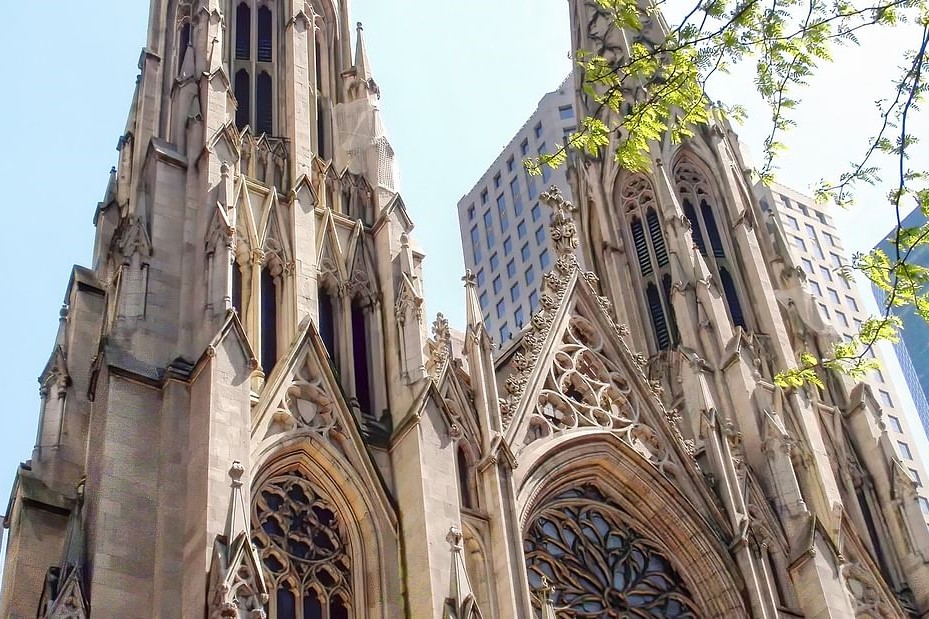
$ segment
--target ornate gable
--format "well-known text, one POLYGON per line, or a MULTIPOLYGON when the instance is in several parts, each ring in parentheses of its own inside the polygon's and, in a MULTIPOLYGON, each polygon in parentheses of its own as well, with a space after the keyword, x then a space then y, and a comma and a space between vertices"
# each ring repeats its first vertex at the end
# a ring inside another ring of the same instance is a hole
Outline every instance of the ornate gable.
POLYGON ((343 459, 360 475, 367 477, 370 486, 378 486, 377 475, 366 447, 366 430, 354 416, 346 402, 330 367, 323 343, 313 324, 307 319, 286 357, 280 360, 269 377, 259 400, 253 409, 252 438, 256 454, 266 447, 272 447, 288 440, 309 440, 334 458, 343 459))
MULTIPOLYGON (((88 603, 84 590, 81 568, 72 568, 65 581, 58 588, 57 595, 44 606, 47 610, 39 615, 44 619, 86 619, 90 616, 88 603)), ((50 574, 50 578, 54 575, 50 574)))
POLYGON ((530 330, 523 337, 523 349, 514 358, 515 371, 506 379, 505 386, 510 395, 501 404, 507 443, 516 456, 536 450, 542 443, 563 435, 603 432, 613 434, 668 477, 697 473, 695 463, 673 417, 661 404, 655 386, 647 380, 643 372, 644 356, 631 353, 624 339, 626 329, 615 324, 609 314, 609 304, 595 292, 596 276, 582 272, 573 253, 577 246, 576 231, 572 215, 574 208, 556 193, 546 193, 542 198, 556 210, 552 222, 551 237, 558 256, 554 270, 546 274, 543 283, 542 310, 532 317, 530 330))
POLYGON ((359 220, 355 226, 350 239, 345 264, 346 271, 349 275, 348 281, 349 295, 353 297, 360 297, 370 302, 377 298, 378 291, 375 265, 363 226, 359 220))

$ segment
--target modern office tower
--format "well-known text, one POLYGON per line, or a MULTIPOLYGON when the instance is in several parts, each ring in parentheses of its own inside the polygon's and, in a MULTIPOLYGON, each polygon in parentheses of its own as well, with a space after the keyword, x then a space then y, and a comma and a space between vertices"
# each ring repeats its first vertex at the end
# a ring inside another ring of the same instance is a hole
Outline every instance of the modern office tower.
MULTIPOLYGON (((926 395, 929 391, 929 326, 924 319, 917 315, 914 306, 894 307, 893 312, 903 320, 903 329, 900 334, 901 339, 893 345, 914 401, 925 433, 929 434, 929 402, 926 395)), ((907 262, 929 268, 929 247, 921 245, 909 251, 906 257, 907 262)), ((923 227, 929 219, 920 208, 916 208, 900 222, 903 228, 923 227)), ((883 250, 893 262, 897 260, 896 246, 890 241, 896 230, 894 228, 876 248, 883 250)), ((886 293, 871 284, 880 309, 885 306, 886 293)))
MULTIPOLYGON (((718 117, 682 143, 655 141, 653 168, 640 174, 620 169, 611 154, 577 156, 577 208, 555 192, 540 207, 551 240, 536 313, 496 357, 473 275, 465 278, 466 333, 456 337, 445 319, 423 317, 422 254, 414 250, 412 220, 396 188, 390 145, 380 128, 377 87, 359 29, 353 59, 347 3, 328 0, 153 0, 141 73, 113 175, 94 219, 97 233, 91 268, 75 267, 41 384, 39 432, 31 459, 20 465, 3 525, 8 529, 0 617, 26 618, 479 619, 598 617, 925 617, 929 611, 929 532, 920 514, 915 485, 880 426, 879 404, 867 386, 822 369, 823 389, 781 389, 772 377, 834 331, 825 328, 778 230, 767 234, 730 126, 718 117)), ((611 58, 628 57, 628 42, 660 36, 661 22, 642 4, 643 33, 624 32, 597 1, 570 0, 572 46, 611 58)), ((575 91, 576 110, 614 126, 618 118, 575 91)), ((512 198, 502 172, 499 187, 487 187, 493 218, 499 189, 512 198)), ((519 185, 534 239, 528 187, 519 185)), ((508 227, 521 265, 517 220, 508 227)))
POLYGON ((527 158, 550 152, 564 144, 564 138, 576 129, 573 82, 570 76, 558 88, 542 97, 537 108, 474 186, 457 204, 465 266, 475 274, 479 301, 485 324, 498 346, 505 346, 514 334, 520 331, 539 306, 540 275, 550 269, 553 253, 547 234, 548 211, 539 201, 540 194, 554 185, 565 195, 571 196, 565 166, 554 169, 543 167, 541 176, 529 175, 521 162, 527 158))
MULTIPOLYGON (((762 210, 771 215, 783 231, 791 254, 802 269, 806 279, 806 284, 816 300, 821 315, 825 321, 833 326, 841 338, 849 338, 856 334, 862 322, 869 317, 861 298, 856 282, 840 275, 841 268, 850 262, 826 205, 818 204, 811 198, 777 183, 767 186, 759 182, 754 186, 762 210)), ((926 467, 929 445, 917 412, 906 408, 908 400, 900 395, 899 391, 908 389, 906 385, 896 385, 890 380, 886 365, 897 361, 884 355, 876 346, 873 353, 884 369, 875 370, 870 376, 869 381, 882 409, 884 421, 898 454, 917 484, 921 509, 929 522, 929 472, 926 467)))

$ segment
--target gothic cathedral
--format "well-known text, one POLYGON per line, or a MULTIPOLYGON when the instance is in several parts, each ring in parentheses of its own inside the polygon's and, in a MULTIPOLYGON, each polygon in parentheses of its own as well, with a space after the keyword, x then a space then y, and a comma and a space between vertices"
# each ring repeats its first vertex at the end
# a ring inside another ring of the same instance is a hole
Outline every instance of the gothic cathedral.
MULTIPOLYGON (((18 471, 5 524, 9 531, 0 616, 26 618, 476 619, 641 617, 724 618, 925 617, 929 611, 929 534, 917 506, 913 482, 893 452, 869 386, 824 372, 825 389, 780 389, 772 375, 837 336, 819 318, 802 274, 784 249, 782 234, 754 200, 735 136, 720 117, 683 144, 653 143, 651 173, 631 174, 608 157, 576 156, 570 164, 576 202, 546 193, 557 260, 542 282, 541 309, 512 344, 497 352, 483 325, 472 277, 464 276, 467 331, 456 339, 440 314, 429 329, 423 313, 422 260, 401 195, 360 25, 353 50, 347 0, 151 0, 150 26, 119 157, 95 216, 96 238, 91 268, 75 267, 67 288, 57 338, 40 378, 41 412, 36 448, 18 471)), ((573 45, 615 60, 625 54, 627 38, 595 0, 569 0, 573 45)), ((579 91, 578 114, 602 113, 579 91)), ((645 30, 664 27, 656 16, 645 30)))

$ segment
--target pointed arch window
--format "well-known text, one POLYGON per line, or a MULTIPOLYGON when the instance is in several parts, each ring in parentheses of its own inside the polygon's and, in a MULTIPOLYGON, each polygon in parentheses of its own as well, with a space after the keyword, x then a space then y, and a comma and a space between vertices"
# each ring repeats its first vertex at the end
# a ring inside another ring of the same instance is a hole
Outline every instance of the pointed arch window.
POLYGON ((627 177, 620 189, 620 199, 622 210, 629 219, 629 234, 638 267, 640 289, 645 291, 642 309, 647 321, 651 323, 656 349, 661 350, 668 349, 677 342, 677 329, 670 298, 671 281, 670 268, 670 256, 664 236, 653 187, 644 175, 637 174, 627 177))
POLYGON ((273 22, 272 13, 268 6, 261 6, 258 11, 257 20, 257 62, 273 62, 273 22))
POLYGON ((472 509, 476 507, 474 489, 472 485, 471 462, 466 449, 466 443, 460 442, 457 447, 456 454, 456 465, 458 476, 458 486, 460 503, 463 508, 472 509))
POLYGON ((546 500, 529 521, 523 541, 530 587, 536 591, 542 588, 544 579, 557 585, 553 594, 554 606, 559 609, 559 616, 583 618, 618 617, 648 617, 693 618, 702 616, 687 586, 657 540, 642 534, 629 525, 630 516, 593 484, 587 483, 574 487, 546 500))
POLYGON ((262 71, 258 76, 257 80, 256 97, 256 130, 258 134, 270 134, 273 130, 273 93, 272 78, 266 71, 262 71))
POLYGON ((260 337, 261 349, 261 360, 262 368, 266 376, 270 375, 277 361, 278 355, 278 331, 277 327, 278 315, 278 300, 276 279, 272 273, 269 265, 265 265, 261 270, 260 281, 261 317, 261 333, 260 337))
POLYGON ((241 321, 244 319, 243 312, 243 282, 241 265, 234 259, 231 266, 231 302, 241 321))
POLYGON ((336 345, 336 335, 334 306, 332 297, 325 286, 320 286, 318 290, 318 309, 319 317, 318 326, 321 338, 327 350, 330 359, 334 367, 338 367, 338 359, 336 345))
POLYGON ((252 0, 243 0, 237 5, 234 17, 235 23, 232 31, 236 34, 233 54, 234 92, 238 106, 235 116, 236 125, 240 129, 250 125, 256 135, 265 134, 272 135, 275 131, 275 91, 274 87, 276 71, 275 59, 276 33, 273 5, 252 0))
POLYGON ((252 510, 253 541, 264 566, 271 593, 266 612, 269 619, 349 619, 352 615, 351 562, 345 537, 344 524, 339 513, 329 500, 299 471, 290 471, 271 478, 256 492, 252 510))
POLYGON ((235 60, 250 60, 251 53, 251 9, 248 2, 242 2, 237 6, 236 13, 236 19, 235 60))
POLYGON ((329 80, 331 65, 331 58, 330 49, 327 43, 327 28, 324 20, 321 27, 315 33, 312 50, 313 56, 312 65, 314 69, 314 81, 316 104, 316 148, 318 156, 324 160, 331 156, 329 147, 328 122, 330 106, 330 93, 329 80))
POLYGON ((684 213, 690 224, 694 243, 710 269, 717 276, 732 323, 745 329, 746 323, 739 296, 738 272, 731 258, 731 253, 727 248, 728 239, 724 237, 717 220, 716 195, 704 171, 685 156, 674 168, 675 185, 683 206, 684 213))
POLYGON ((362 305, 360 299, 352 299, 351 310, 354 378, 355 394, 362 412, 372 414, 372 403, 369 340, 367 326, 367 311, 362 305))
POLYGON ((189 51, 189 47, 191 42, 191 25, 189 12, 190 7, 186 5, 178 8, 178 16, 179 26, 177 32, 176 53, 176 63, 175 74, 180 75, 186 55, 189 51))

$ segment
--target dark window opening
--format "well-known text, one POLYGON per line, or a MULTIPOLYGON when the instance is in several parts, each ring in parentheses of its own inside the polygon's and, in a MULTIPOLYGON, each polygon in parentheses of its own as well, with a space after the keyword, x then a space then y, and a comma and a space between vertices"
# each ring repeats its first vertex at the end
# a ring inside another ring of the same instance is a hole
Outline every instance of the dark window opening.
POLYGON ((674 308, 671 301, 671 296, 672 282, 670 274, 665 273, 662 278, 662 291, 664 295, 664 299, 665 305, 668 309, 668 325, 672 343, 679 343, 679 333, 674 308))
POLYGON ((178 52, 177 73, 180 74, 186 54, 189 52, 188 48, 190 44, 191 30, 191 26, 189 21, 183 23, 179 31, 178 52))
POLYGON ((362 411, 366 413, 371 413, 370 377, 369 366, 369 355, 365 311, 357 302, 353 302, 351 309, 353 352, 355 386, 356 396, 362 411))
POLYGON ((262 71, 257 78, 256 107, 257 114, 256 121, 256 133, 259 135, 263 133, 268 134, 272 134, 273 130, 273 111, 272 78, 267 72, 262 71))
POLYGON ((715 217, 712 207, 704 200, 701 203, 701 210, 714 256, 720 258, 725 257, 722 240, 716 224, 715 217))
POLYGON ((652 274, 652 266, 648 249, 647 242, 643 225, 640 219, 634 218, 631 224, 631 230, 636 253, 642 276, 652 274))
POLYGON ((331 359, 335 362, 337 358, 335 344, 334 312, 333 307, 332 298, 324 288, 319 288, 318 299, 319 319, 318 324, 320 335, 331 359))
POLYGON ((655 284, 650 282, 646 288, 646 295, 657 344, 659 350, 665 350, 670 348, 671 340, 663 308, 659 291, 655 284))
POLYGON ((274 279, 268 268, 263 268, 261 272, 261 279, 260 284, 261 292, 261 364, 266 376, 270 375, 277 361, 277 308, 276 287, 274 279))
POLYGON ((666 247, 657 213, 654 209, 649 208, 646 214, 646 220, 648 229, 656 259, 659 267, 667 265, 669 261, 668 253, 666 247))
POLYGON ((339 598, 333 599, 330 614, 330 619, 349 619, 350 615, 347 606, 343 600, 339 598))
POLYGON ((240 265, 236 262, 233 262, 231 276, 231 302, 239 317, 241 321, 243 319, 242 312, 242 274, 240 265))
POLYGON ((303 605, 303 619, 323 619, 323 607, 319 595, 316 591, 312 589, 306 592, 303 605))
POLYGON ((690 201, 685 199, 683 205, 684 212, 691 226, 691 231, 694 242, 703 256, 707 255, 705 243, 697 216, 693 205, 690 201))
POLYGON ((248 5, 243 2, 238 5, 236 13, 236 28, 235 51, 235 56, 237 60, 250 60, 251 28, 251 11, 248 5))
POLYGON ((323 101, 322 101, 321 97, 317 97, 317 134, 318 154, 320 158, 325 159, 326 157, 326 126, 323 101))
POLYGON ((459 480, 459 496, 462 506, 468 508, 473 508, 473 502, 471 494, 470 483, 469 463, 463 446, 459 446, 457 452, 457 464, 459 480))
POLYGON ((296 597, 293 591, 289 589, 286 583, 277 592, 277 611, 276 615, 277 619, 296 619, 296 597))
POLYGON ((743 315, 733 279, 727 269, 720 267, 719 272, 721 283, 728 308, 734 324, 745 328, 745 323, 743 315))
POLYGON ((240 130, 250 123, 250 77, 246 69, 241 69, 236 72, 234 80, 234 94, 237 104, 235 118, 236 125, 240 130))
POLYGON ((257 18, 258 43, 257 50, 257 60, 260 62, 271 62, 273 57, 272 13, 270 9, 266 6, 262 6, 258 11, 257 18))
POLYGON ((322 51, 319 39, 317 37, 315 40, 315 85, 318 97, 320 93, 323 76, 322 78, 322 51))

